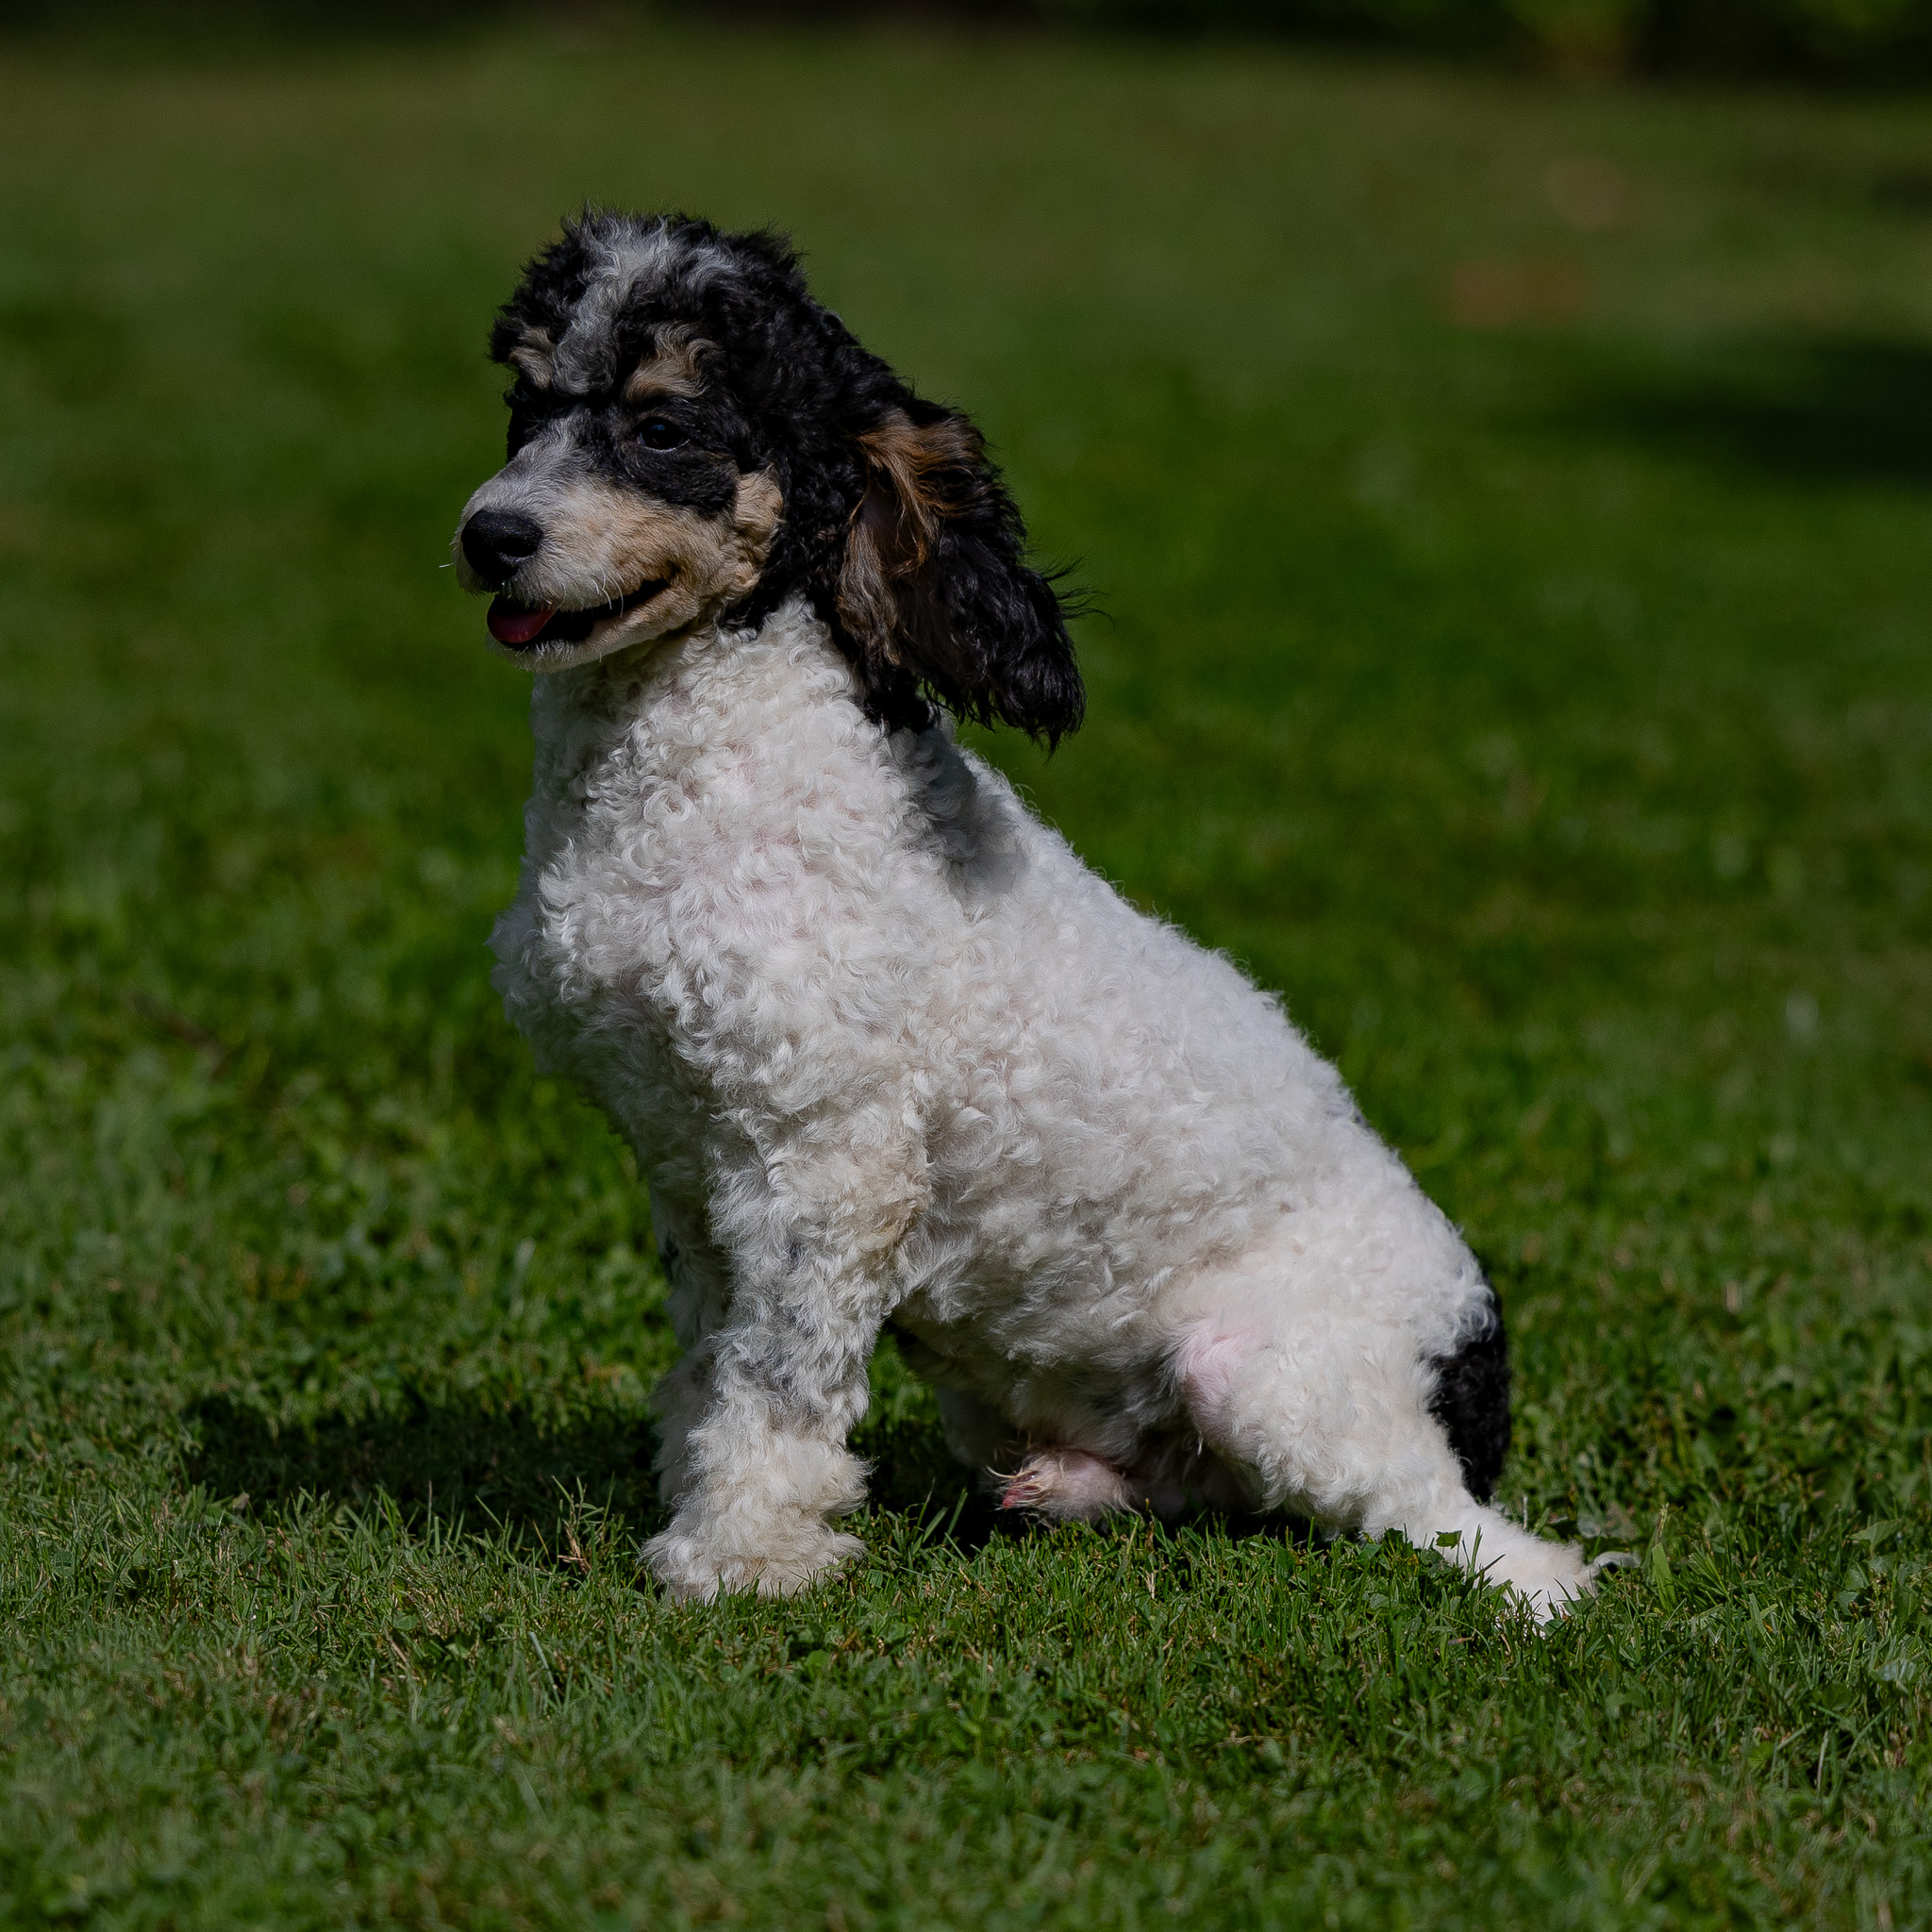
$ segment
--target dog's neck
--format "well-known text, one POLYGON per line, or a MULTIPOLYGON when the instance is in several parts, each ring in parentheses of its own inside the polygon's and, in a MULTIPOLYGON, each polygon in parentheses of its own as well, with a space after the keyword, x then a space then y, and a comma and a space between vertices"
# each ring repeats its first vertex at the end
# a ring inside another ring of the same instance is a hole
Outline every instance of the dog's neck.
POLYGON ((689 735, 689 713, 707 712, 705 741, 714 744, 746 703, 758 707, 782 686, 791 703, 856 698, 858 682, 804 600, 794 596, 756 627, 736 626, 712 619, 668 637, 647 640, 589 662, 536 678, 531 719, 540 746, 634 733, 641 724, 673 741, 689 735))
POLYGON ((803 598, 792 598, 754 629, 710 624, 537 678, 532 700, 534 850, 573 835, 566 822, 628 799, 627 813, 675 808, 674 792, 737 816, 757 795, 758 814, 785 813, 787 797, 824 785, 857 781, 892 761, 885 732, 863 712, 859 681, 803 598), (546 837, 536 818, 551 819, 546 837))

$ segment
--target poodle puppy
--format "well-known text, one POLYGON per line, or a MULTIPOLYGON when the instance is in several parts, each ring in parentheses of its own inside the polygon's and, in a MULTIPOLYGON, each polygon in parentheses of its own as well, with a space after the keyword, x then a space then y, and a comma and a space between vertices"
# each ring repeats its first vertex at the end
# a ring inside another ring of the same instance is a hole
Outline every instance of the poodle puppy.
POLYGON ((973 424, 917 394, 811 296, 786 243, 684 217, 589 212, 535 258, 493 326, 491 355, 509 368, 508 460, 463 509, 454 558, 503 656, 533 672, 536 758, 520 891, 493 932, 497 989, 541 1060, 603 1107, 645 1174, 682 1357, 658 1389, 662 1496, 675 1514, 645 1557, 674 1596, 794 1591, 862 1552, 834 1523, 861 1501, 865 1471, 845 1445, 868 1401, 867 1362, 884 1327, 937 1393, 954 1453, 1000 1483, 1004 1506, 1057 1520, 1203 1508, 1287 1509, 1339 1528, 1441 1545, 1547 1618, 1591 1583, 1586 1562, 1486 1507, 1508 1441, 1508 1372, 1499 1307, 1469 1250, 1273 1000, 1223 958, 1130 907, 949 732, 946 714, 1009 724, 1054 743, 1080 723, 1084 698, 1057 584, 1025 562, 1022 521, 973 424))

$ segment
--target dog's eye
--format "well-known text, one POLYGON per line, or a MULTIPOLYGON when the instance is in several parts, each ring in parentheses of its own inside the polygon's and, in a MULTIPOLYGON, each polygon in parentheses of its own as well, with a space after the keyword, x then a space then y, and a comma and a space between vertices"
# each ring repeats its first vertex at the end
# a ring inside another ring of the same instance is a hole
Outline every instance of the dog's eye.
POLYGON ((656 451, 668 451, 682 446, 689 440, 684 432, 666 420, 653 418, 641 424, 637 432, 638 439, 646 448, 656 451))

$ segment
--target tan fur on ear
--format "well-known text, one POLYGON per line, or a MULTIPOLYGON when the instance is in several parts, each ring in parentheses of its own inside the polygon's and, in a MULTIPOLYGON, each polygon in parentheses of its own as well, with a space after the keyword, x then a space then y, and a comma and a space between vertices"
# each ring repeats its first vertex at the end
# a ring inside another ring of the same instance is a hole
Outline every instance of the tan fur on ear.
POLYGON ((539 328, 526 328, 517 345, 508 353, 508 361, 523 373, 539 389, 548 389, 552 384, 555 344, 548 333, 539 328))
POLYGON ((851 520, 837 596, 841 623, 870 658, 900 662, 898 640, 907 623, 914 618, 913 601, 903 594, 930 561, 946 504, 938 485, 941 473, 970 471, 983 459, 983 442, 976 430, 962 418, 951 417, 918 426, 896 408, 876 427, 857 438, 869 473, 868 487, 851 520))

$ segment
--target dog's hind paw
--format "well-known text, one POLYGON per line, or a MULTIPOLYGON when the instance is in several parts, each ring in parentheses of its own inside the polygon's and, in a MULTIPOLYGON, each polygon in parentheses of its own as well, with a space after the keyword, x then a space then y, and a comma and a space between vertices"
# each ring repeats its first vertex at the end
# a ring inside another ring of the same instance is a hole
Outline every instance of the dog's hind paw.
POLYGON ((1058 1521, 1096 1520, 1119 1510, 1133 1508, 1137 1498, 1128 1478, 1117 1468, 1087 1451, 1066 1446, 1032 1451, 1002 1491, 1000 1508, 1023 1510, 1058 1521))
POLYGON ((721 1594, 749 1590, 762 1596, 791 1596, 865 1553, 859 1538, 831 1529, 822 1523, 791 1526, 756 1552, 718 1548, 697 1530, 674 1522, 671 1527, 644 1544, 642 1553, 647 1565, 675 1601, 711 1601, 721 1594))
POLYGON ((1584 1599, 1595 1594, 1604 1572, 1635 1561, 1625 1553, 1612 1553, 1587 1562, 1576 1546, 1539 1543, 1534 1552, 1515 1552, 1482 1570, 1487 1581, 1503 1588, 1524 1603, 1539 1624, 1547 1625, 1565 1616, 1584 1599))
POLYGON ((1526 1610, 1538 1624, 1548 1626, 1595 1591, 1602 1573, 1624 1559, 1615 1554, 1588 1562, 1579 1546, 1548 1541, 1491 1509, 1476 1509, 1474 1529, 1435 1537, 1436 1545, 1457 1564, 1474 1570, 1487 1584, 1502 1591, 1526 1610))

